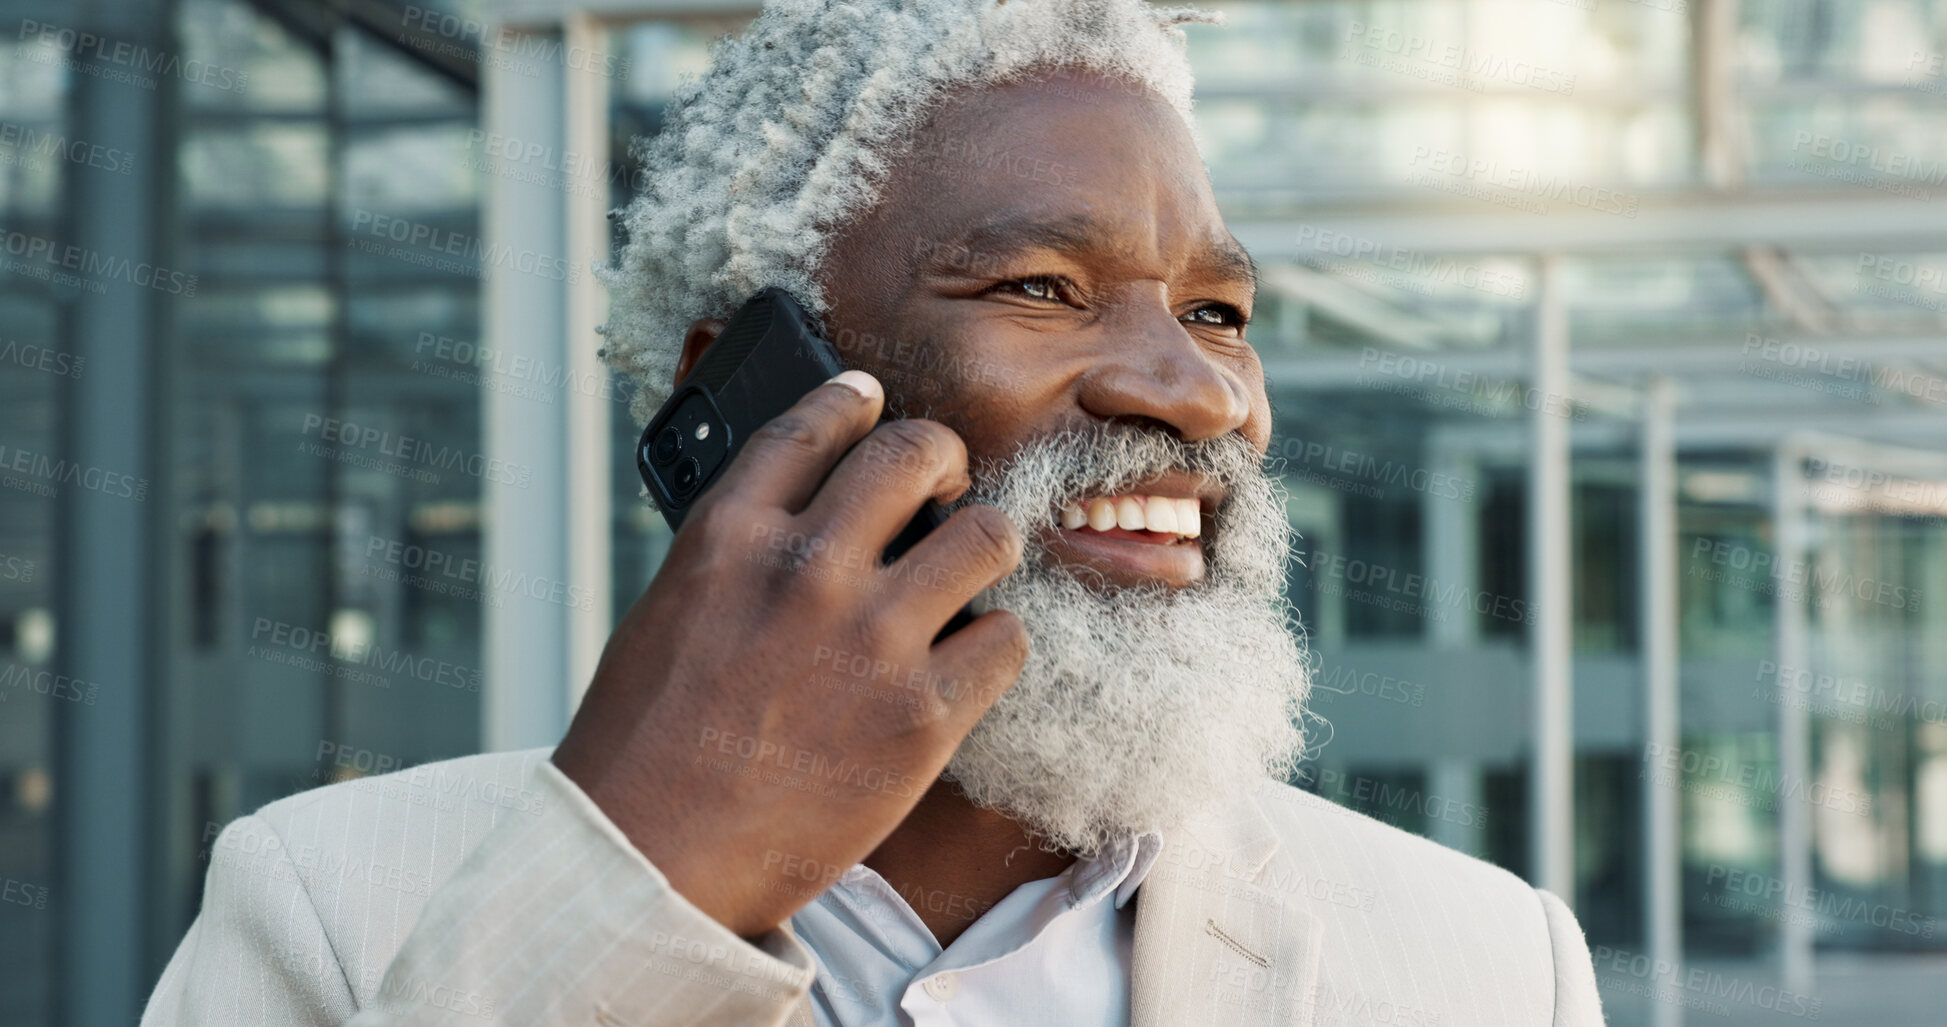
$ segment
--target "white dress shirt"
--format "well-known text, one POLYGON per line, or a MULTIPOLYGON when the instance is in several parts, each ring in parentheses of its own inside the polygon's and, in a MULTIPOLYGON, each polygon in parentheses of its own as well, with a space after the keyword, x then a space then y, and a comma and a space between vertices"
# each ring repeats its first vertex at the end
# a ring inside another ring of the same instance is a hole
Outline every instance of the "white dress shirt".
MULTIPOLYGON (((859 864, 846 872, 826 892, 791 918, 792 931, 816 958, 819 967, 810 998, 820 1027, 1039 1027, 1122 1027, 1130 1022, 1130 974, 1135 910, 1124 909, 1161 851, 1161 835, 1152 833, 1112 845, 1090 860, 1076 862, 1057 876, 1024 883, 977 919, 944 950, 909 903, 874 870, 859 864)), ((916 892, 921 904, 958 906, 953 897, 916 892)))

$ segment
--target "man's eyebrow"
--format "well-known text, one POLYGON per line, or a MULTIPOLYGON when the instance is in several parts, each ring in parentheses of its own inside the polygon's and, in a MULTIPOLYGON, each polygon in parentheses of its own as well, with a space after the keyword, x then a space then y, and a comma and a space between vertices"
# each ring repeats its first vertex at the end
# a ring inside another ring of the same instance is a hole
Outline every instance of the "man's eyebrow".
MULTIPOLYGON (((1022 215, 997 218, 975 226, 944 249, 948 253, 1008 254, 1028 249, 1040 248, 1073 255, 1094 251, 1109 251, 1115 249, 1115 233, 1107 223, 1087 214, 1070 214, 1051 217, 1022 215)), ((1255 261, 1237 241, 1226 233, 1222 241, 1210 243, 1199 252, 1200 266, 1218 276, 1246 281, 1255 290, 1259 273, 1255 261)))
POLYGON ((1247 250, 1231 236, 1227 235, 1223 241, 1212 244, 1202 252, 1201 262, 1216 271, 1220 276, 1248 281, 1254 293, 1258 283, 1258 266, 1247 250))

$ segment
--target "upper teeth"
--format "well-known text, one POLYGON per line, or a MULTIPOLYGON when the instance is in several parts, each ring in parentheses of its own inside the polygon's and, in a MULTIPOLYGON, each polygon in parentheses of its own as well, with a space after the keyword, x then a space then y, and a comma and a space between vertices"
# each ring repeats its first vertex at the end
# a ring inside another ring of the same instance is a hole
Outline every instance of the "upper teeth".
POLYGON ((1098 531, 1114 528, 1163 532, 1191 538, 1199 537, 1201 529, 1200 505, 1197 499, 1146 495, 1126 495, 1117 497, 1101 497, 1065 504, 1060 515, 1061 527, 1071 530, 1086 526, 1098 531))

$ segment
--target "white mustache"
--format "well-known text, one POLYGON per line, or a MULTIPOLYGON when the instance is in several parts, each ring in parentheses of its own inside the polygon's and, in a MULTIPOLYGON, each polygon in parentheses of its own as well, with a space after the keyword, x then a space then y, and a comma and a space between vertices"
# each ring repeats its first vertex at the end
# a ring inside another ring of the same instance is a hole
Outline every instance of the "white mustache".
POLYGON ((1277 559, 1269 576, 1282 579, 1284 558, 1291 550, 1290 531, 1283 517, 1281 485, 1266 472, 1264 457, 1240 434, 1187 443, 1158 430, 1110 422, 1045 435, 1022 445, 1006 461, 982 461, 969 471, 974 484, 952 507, 978 502, 997 506, 1015 520, 1029 546, 1020 566, 1027 568, 1046 553, 1036 540, 1040 526, 1054 521, 1064 506, 1097 496, 1119 494, 1164 475, 1178 473, 1212 481, 1227 493, 1204 532, 1207 584, 1228 584, 1232 578, 1249 587, 1268 588, 1263 557, 1267 547, 1277 549, 1277 559), (1275 507, 1275 523, 1266 515, 1275 507))

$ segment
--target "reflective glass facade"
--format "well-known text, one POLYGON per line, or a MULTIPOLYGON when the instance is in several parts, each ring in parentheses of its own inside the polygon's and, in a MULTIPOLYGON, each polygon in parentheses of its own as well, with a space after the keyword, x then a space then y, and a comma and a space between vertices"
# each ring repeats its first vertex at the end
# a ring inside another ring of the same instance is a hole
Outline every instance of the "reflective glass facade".
MULTIPOLYGON (((1315 747, 1300 786, 1533 877, 1534 650, 1546 613, 1532 598, 1536 419, 1567 427, 1573 717, 1573 904, 1597 952, 1612 1023, 1667 1023, 1670 1009, 1753 1024, 1781 1015, 1751 1000, 1685 991, 1647 998, 1628 961, 1653 946, 1645 809, 1673 795, 1678 827, 1674 898, 1686 966, 1773 985, 1798 948, 1818 967, 1809 989, 1830 1022, 1934 1023, 1924 998, 1947 971, 1947 269, 1946 4, 1927 2, 1267 2, 1223 4, 1231 29, 1190 28, 1207 162, 1229 222, 1263 270, 1254 339, 1278 414, 1272 448, 1303 543, 1287 589, 1315 655, 1315 747), (1656 743, 1645 717, 1644 395, 1658 378, 1673 387, 1677 739, 1656 743), (1558 308, 1571 372, 1560 390, 1537 386, 1531 357, 1558 308)), ((467 28, 489 5, 369 5, 356 17, 293 0, 133 0, 99 16, 48 3, 0 29, 0 635, 0 1022, 78 1024, 141 999, 196 909, 212 829, 275 798, 324 783, 480 750, 495 733, 494 688, 539 692, 565 707, 573 684, 495 678, 489 623, 527 610, 489 541, 495 492, 552 471, 505 455, 491 424, 593 409, 607 426, 603 620, 617 618, 653 575, 670 536, 638 496, 626 389, 494 345, 487 290, 582 274, 562 243, 510 258, 502 248, 511 189, 623 203, 638 175, 627 142, 657 129, 670 93, 748 13, 659 15, 656 4, 607 5, 591 36, 605 62, 600 135, 613 160, 496 131, 494 87, 561 92, 563 5, 527 4, 519 38, 467 28), (114 924, 126 948, 78 955, 114 924), (103 837, 126 838, 128 858, 96 858, 103 837)))

